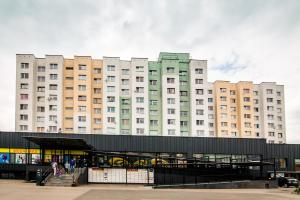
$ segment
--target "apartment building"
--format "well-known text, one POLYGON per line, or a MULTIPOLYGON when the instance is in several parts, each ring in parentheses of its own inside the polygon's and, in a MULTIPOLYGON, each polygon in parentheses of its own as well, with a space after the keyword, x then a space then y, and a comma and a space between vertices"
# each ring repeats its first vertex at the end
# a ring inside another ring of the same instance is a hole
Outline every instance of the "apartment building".
POLYGON ((231 83, 227 81, 216 81, 212 83, 207 81, 207 60, 190 59, 189 53, 168 53, 164 52, 159 54, 158 61, 150 61, 146 58, 133 58, 129 60, 122 60, 118 57, 103 57, 103 59, 94 59, 89 56, 75 56, 71 59, 58 55, 47 55, 43 58, 36 58, 31 54, 17 54, 16 105, 16 131, 56 132, 73 133, 94 133, 99 134, 132 135, 182 136, 205 137, 266 138, 271 143, 285 143, 284 91, 283 86, 272 83, 253 84, 252 82, 241 81, 237 83, 231 83))

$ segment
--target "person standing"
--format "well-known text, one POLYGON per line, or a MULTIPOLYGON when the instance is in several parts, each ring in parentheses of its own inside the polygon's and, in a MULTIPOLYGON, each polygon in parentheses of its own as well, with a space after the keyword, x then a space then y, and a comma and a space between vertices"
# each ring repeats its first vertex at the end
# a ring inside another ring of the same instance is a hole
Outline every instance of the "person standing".
POLYGON ((51 165, 52 167, 54 176, 58 175, 57 174, 57 162, 53 161, 51 165))
POLYGON ((70 162, 71 173, 75 172, 74 171, 75 165, 75 161, 73 157, 70 162))

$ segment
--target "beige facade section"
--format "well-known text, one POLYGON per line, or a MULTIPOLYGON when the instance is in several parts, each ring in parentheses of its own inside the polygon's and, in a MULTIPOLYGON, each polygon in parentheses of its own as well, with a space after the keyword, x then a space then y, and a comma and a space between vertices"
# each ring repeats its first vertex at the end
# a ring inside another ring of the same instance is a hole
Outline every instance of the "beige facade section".
POLYGON ((253 137, 254 132, 253 119, 253 82, 245 82, 231 83, 227 81, 214 81, 215 101, 215 105, 216 133, 217 137, 232 137, 249 138, 253 137))
POLYGON ((102 115, 101 117, 102 109, 102 60, 94 60, 89 56, 75 56, 74 59, 65 59, 64 66, 64 93, 63 91, 64 107, 63 131, 67 133, 100 133, 102 128, 102 115))

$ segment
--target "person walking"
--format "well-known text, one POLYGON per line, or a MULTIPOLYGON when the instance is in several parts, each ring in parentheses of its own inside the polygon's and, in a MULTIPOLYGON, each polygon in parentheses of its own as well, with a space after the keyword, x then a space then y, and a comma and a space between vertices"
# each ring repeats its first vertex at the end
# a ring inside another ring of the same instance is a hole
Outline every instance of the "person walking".
POLYGON ((58 175, 57 174, 57 162, 53 161, 51 165, 52 167, 54 176, 58 175))
POLYGON ((66 160, 65 166, 65 170, 67 174, 70 173, 70 163, 67 161, 66 160))
POLYGON ((70 165, 71 173, 74 173, 75 163, 75 161, 73 157, 70 162, 70 165))

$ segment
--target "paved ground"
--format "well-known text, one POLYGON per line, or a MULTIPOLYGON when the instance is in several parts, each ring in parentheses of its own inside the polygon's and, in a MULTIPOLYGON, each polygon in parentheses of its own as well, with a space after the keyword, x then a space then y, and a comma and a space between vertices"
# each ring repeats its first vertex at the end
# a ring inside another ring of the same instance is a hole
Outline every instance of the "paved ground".
POLYGON ((0 200, 57 200, 63 199, 64 200, 99 200, 97 199, 106 200, 173 200, 178 200, 187 199, 191 200, 195 199, 212 200, 218 199, 227 200, 281 200, 300 199, 300 196, 292 194, 293 188, 287 189, 272 189, 268 190, 262 189, 243 189, 221 190, 201 190, 197 189, 193 190, 189 189, 154 189, 137 185, 92 185, 77 187, 38 187, 31 183, 24 183, 23 181, 7 180, 0 180, 0 200))

